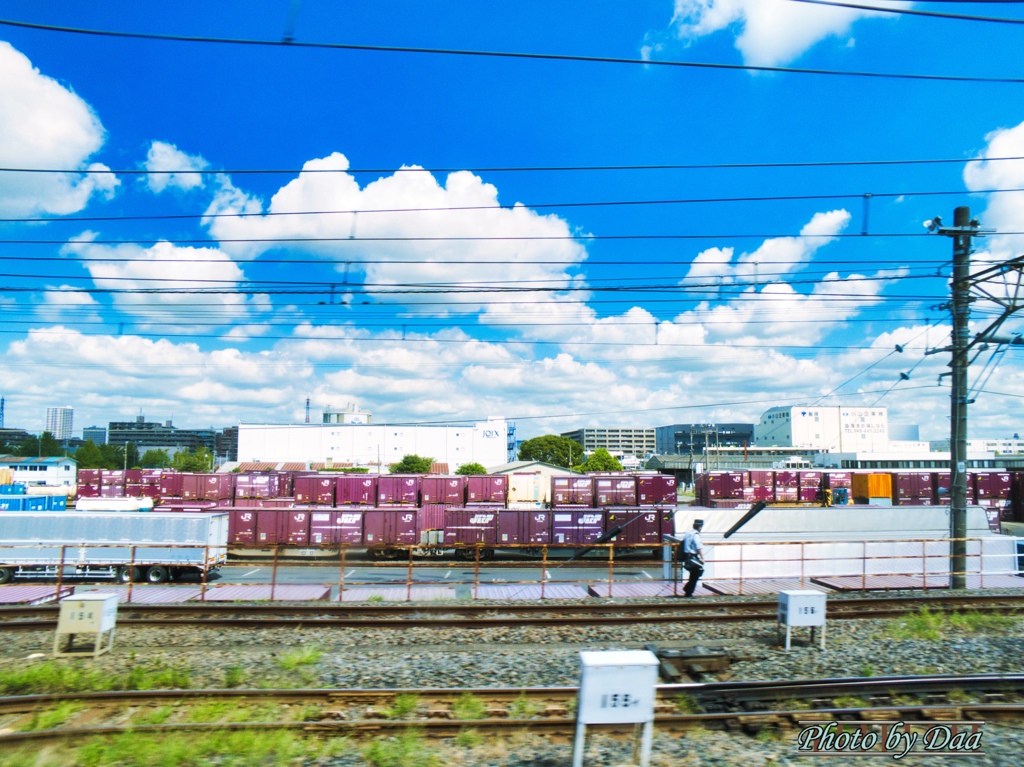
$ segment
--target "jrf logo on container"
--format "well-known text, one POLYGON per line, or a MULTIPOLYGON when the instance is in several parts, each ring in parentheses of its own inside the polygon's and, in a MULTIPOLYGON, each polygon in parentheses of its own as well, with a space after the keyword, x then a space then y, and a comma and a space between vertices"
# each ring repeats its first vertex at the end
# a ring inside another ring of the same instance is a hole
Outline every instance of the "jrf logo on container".
POLYGON ((932 756, 982 756, 983 721, 906 722, 902 721, 830 721, 800 721, 801 729, 797 736, 797 750, 802 754, 821 756, 889 756, 898 761, 911 753, 932 756))

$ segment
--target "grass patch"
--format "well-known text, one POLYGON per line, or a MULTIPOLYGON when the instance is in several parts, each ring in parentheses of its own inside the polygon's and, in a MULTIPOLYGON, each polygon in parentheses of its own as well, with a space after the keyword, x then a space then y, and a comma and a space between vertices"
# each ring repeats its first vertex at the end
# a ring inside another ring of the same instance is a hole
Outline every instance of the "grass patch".
POLYGON ((240 706, 234 701, 225 700, 203 702, 189 710, 184 721, 195 723, 218 723, 257 722, 276 721, 279 717, 279 711, 277 706, 273 704, 267 704, 252 706, 240 706))
POLYGON ((246 674, 244 669, 239 666, 230 666, 224 670, 224 684, 227 689, 239 687, 245 682, 246 674))
POLYGON ((868 707, 867 702, 863 699, 851 696, 840 696, 833 699, 834 706, 838 708, 863 708, 868 707))
POLYGON ((414 694, 403 693, 396 695, 393 705, 382 712, 385 718, 392 720, 407 718, 415 712, 419 706, 420 702, 419 696, 414 694))
POLYGON ((524 692, 514 700, 510 708, 510 714, 512 718, 519 719, 528 719, 540 715, 544 710, 544 706, 538 702, 533 701, 526 696, 524 692))
POLYGON ((0 669, 0 695, 9 696, 37 694, 124 690, 180 689, 191 686, 189 672, 183 668, 144 663, 135 664, 123 675, 101 673, 78 662, 67 663, 54 661, 47 661, 22 667, 0 669))
POLYGON ((777 703, 779 710, 790 711, 805 710, 809 710, 811 707, 810 703, 804 700, 793 698, 777 701, 777 703))
POLYGON ((283 766, 314 752, 319 746, 313 741, 307 741, 297 734, 285 731, 252 731, 238 732, 217 731, 157 736, 146 733, 126 733, 109 738, 94 738, 78 750, 73 763, 78 767, 106 767, 111 764, 120 767, 198 767, 215 763, 220 767, 249 767, 257 764, 263 767, 283 766))
POLYGON ((464 693, 452 704, 452 710, 458 720, 468 720, 481 719, 485 718, 487 714, 487 710, 485 705, 481 700, 471 693, 464 693))
POLYGON ((169 706, 162 706, 152 710, 146 711, 138 715, 134 719, 134 723, 142 725, 157 725, 166 723, 174 713, 174 709, 169 706))
POLYGON ((956 704, 964 704, 973 702, 974 698, 967 692, 961 689, 952 689, 947 693, 947 697, 950 702, 956 704))
POLYGON ((754 737, 758 742, 765 743, 774 743, 780 740, 779 734, 775 730, 766 728, 758 731, 754 737))
POLYGON ((383 596, 379 595, 371 595, 365 600, 369 603, 382 603, 385 601, 383 596))
POLYGON ((83 708, 82 704, 77 702, 65 701, 59 703, 52 709, 34 712, 31 720, 22 730, 27 731, 49 730, 54 729, 64 724, 75 714, 83 708))
POLYGON ((484 736, 477 730, 470 728, 465 728, 460 731, 455 740, 455 744, 460 747, 467 748, 476 748, 482 745, 485 741, 484 736))
POLYGON ((869 663, 865 663, 861 670, 861 677, 872 677, 876 675, 876 671, 874 667, 869 663))
POLYGON ((397 736, 374 741, 360 749, 364 758, 372 767, 441 767, 442 762, 437 753, 427 745, 421 733, 416 730, 410 730, 397 736))
POLYGON ((306 666, 313 665, 319 662, 323 654, 319 648, 310 646, 304 646, 288 652, 277 660, 278 666, 287 671, 293 671, 301 667, 306 666))
POLYGON ((681 714, 697 714, 702 713, 702 709, 694 698, 690 695, 686 693, 680 693, 674 700, 677 711, 681 714))
POLYGON ((1015 617, 975 611, 944 613, 931 611, 926 607, 922 607, 915 613, 907 617, 889 623, 889 636, 895 639, 917 639, 929 641, 939 641, 948 633, 952 631, 971 634, 994 632, 1004 632, 1016 627, 1018 621, 1015 617))

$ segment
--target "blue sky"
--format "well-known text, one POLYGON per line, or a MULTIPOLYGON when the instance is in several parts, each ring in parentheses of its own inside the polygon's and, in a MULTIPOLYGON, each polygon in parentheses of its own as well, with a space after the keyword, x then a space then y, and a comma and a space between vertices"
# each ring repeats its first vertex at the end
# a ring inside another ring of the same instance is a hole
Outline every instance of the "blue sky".
MULTIPOLYGON (((143 414, 184 427, 302 420, 307 396, 314 408, 357 403, 381 421, 448 422, 502 415, 516 420, 522 437, 583 426, 755 421, 768 406, 811 403, 888 406, 893 423, 920 424, 922 439, 948 437, 948 388, 937 384, 949 355, 923 353, 946 344, 950 240, 927 235, 921 222, 965 204, 997 234, 978 242, 978 263, 1019 256, 1024 206, 1024 188, 1024 160, 876 165, 864 161, 1024 157, 1024 86, 642 65, 124 39, 0 25, 0 167, 111 173, 0 173, 4 276, 0 289, 5 359, 0 375, 8 425, 39 430, 47 405, 73 405, 76 428, 143 414), (698 165, 685 169, 582 170, 578 167, 698 165), (762 167, 828 161, 840 166, 762 167)), ((519 3, 506 7, 470 2, 181 2, 172 15, 144 3, 13 2, 0 15, 10 21, 121 32, 281 41, 293 13, 295 43, 338 43, 956 76, 1024 78, 1019 59, 1021 26, 876 13, 783 0, 519 3)), ((975 362, 975 380, 985 385, 971 411, 971 436, 1011 436, 1024 385, 1018 352, 1008 351, 988 377, 985 353, 975 362)), ((1023 18, 1016 5, 876 1, 874 6, 1023 18)), ((977 303, 977 331, 991 320, 992 305, 977 303)))

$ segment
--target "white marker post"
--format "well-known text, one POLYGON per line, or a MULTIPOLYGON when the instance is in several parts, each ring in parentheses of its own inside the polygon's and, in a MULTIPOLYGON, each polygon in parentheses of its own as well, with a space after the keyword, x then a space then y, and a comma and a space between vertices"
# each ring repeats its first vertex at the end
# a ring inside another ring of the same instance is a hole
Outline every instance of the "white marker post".
POLYGON ((811 642, 814 642, 815 628, 821 626, 821 632, 820 643, 821 649, 825 649, 826 615, 826 593, 814 590, 785 590, 778 593, 777 634, 779 626, 785 625, 785 649, 790 651, 791 643, 791 630, 793 626, 807 626, 811 628, 811 642))
POLYGON ((655 693, 659 661, 651 651, 582 651, 580 655, 582 668, 577 713, 577 724, 572 767, 582 767, 587 724, 644 724, 640 749, 640 767, 648 767, 652 746, 655 693))

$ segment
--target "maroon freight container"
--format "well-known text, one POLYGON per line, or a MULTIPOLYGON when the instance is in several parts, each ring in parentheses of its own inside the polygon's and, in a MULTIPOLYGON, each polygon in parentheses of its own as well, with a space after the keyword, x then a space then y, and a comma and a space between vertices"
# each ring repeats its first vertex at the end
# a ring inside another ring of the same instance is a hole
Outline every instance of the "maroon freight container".
POLYGON ((467 479, 467 485, 466 500, 468 504, 475 504, 479 503, 505 505, 507 501, 508 476, 504 475, 469 475, 467 479))
POLYGON ((153 485, 153 486, 158 485, 162 475, 165 470, 161 469, 141 469, 141 480, 142 484, 153 485))
POLYGON ((672 531, 673 509, 635 509, 616 509, 608 512, 606 524, 607 531, 621 524, 625 529, 615 538, 616 543, 631 544, 661 544, 663 531, 672 531))
POLYGON ((500 510, 498 518, 498 544, 548 544, 550 540, 550 525, 552 512, 544 509, 534 510, 500 510))
POLYGON ((266 498, 278 495, 276 478, 269 475, 247 474, 236 475, 235 494, 236 498, 266 498))
POLYGON ((376 547, 399 545, 414 545, 419 543, 417 527, 417 510, 408 508, 375 508, 363 511, 364 537, 364 542, 367 547, 376 547))
POLYGON ((325 506, 335 506, 335 490, 336 478, 332 476, 319 475, 296 476, 294 486, 294 498, 296 504, 315 504, 325 506))
POLYGON ((295 509, 291 510, 282 510, 280 513, 285 516, 285 542, 290 545, 305 546, 309 544, 310 510, 302 510, 295 509))
POLYGON ((833 489, 838 488, 852 488, 852 472, 842 472, 830 471, 825 474, 826 481, 828 487, 833 489))
POLYGON ((202 498, 205 487, 205 475, 190 473, 182 473, 181 496, 187 499, 195 499, 202 498))
POLYGON ((217 501, 231 499, 233 494, 234 482, 234 475, 228 474, 211 474, 207 475, 202 475, 203 483, 200 497, 205 500, 212 500, 217 501))
POLYGON ((594 477, 553 476, 551 497, 552 507, 578 506, 593 507, 594 503, 594 477))
POLYGON ((776 489, 781 487, 786 488, 798 488, 799 484, 799 477, 797 471, 785 470, 775 472, 775 485, 776 489))
POLYGON ((933 500, 938 504, 948 504, 950 500, 951 476, 949 472, 934 472, 932 480, 933 494, 933 500))
POLYGON ((378 481, 378 505, 383 506, 418 506, 419 502, 421 479, 420 475, 382 475, 378 481))
POLYGON ((102 469, 79 469, 77 473, 77 484, 100 485, 102 481, 102 469))
POLYGON ((108 484, 123 485, 125 482, 125 470, 113 470, 103 469, 101 472, 101 480, 102 484, 108 484))
POLYGON ((124 497, 124 486, 120 485, 110 485, 104 484, 100 489, 100 497, 109 498, 115 498, 124 497))
POLYGON ((256 510, 256 543, 261 546, 282 545, 286 543, 288 534, 287 510, 256 510))
POLYGON ((349 505, 375 506, 377 502, 377 477, 359 474, 355 475, 343 475, 337 476, 335 484, 335 505, 339 507, 349 505))
POLYGON ((755 486, 749 489, 753 491, 750 498, 748 499, 745 494, 744 500, 749 500, 753 502, 762 501, 775 501, 775 491, 773 487, 767 486, 755 486))
POLYGON ((498 507, 475 506, 477 507, 448 507, 444 513, 444 542, 446 546, 461 545, 471 545, 479 543, 494 546, 497 540, 497 530, 499 511, 498 507))
POLYGON ((161 496, 172 497, 182 497, 182 493, 184 481, 184 475, 180 473, 164 473, 159 480, 159 488, 161 496))
POLYGON ((215 510, 216 506, 216 502, 210 501, 200 501, 181 499, 166 499, 159 507, 159 511, 165 512, 186 513, 192 513, 211 512, 215 510))
POLYGON ((237 509, 230 510, 228 527, 229 543, 235 544, 252 545, 256 540, 256 522, 257 512, 237 509))
POLYGON ((142 497, 142 491, 145 486, 140 484, 124 485, 124 495, 127 497, 142 497))
POLYGON ((637 506, 637 484, 635 476, 620 476, 597 477, 594 483, 595 491, 595 503, 596 507, 617 506, 637 506))
POLYGON ((1012 496, 1012 478, 1010 472, 992 472, 990 476, 991 498, 1002 500, 1009 500, 1012 496))
POLYGON ((556 544, 574 544, 578 545, 594 542, 604 531, 604 512, 593 510, 580 510, 558 509, 553 511, 552 520, 551 543, 556 544))
POLYGON ((129 469, 124 471, 124 484, 142 484, 142 479, 143 473, 142 469, 129 469))
POLYGON ((101 492, 101 486, 98 484, 79 484, 77 487, 77 493, 79 497, 99 497, 101 492))
POLYGON ((675 504, 677 499, 677 484, 675 476, 658 474, 656 475, 642 475, 637 477, 637 497, 638 505, 642 506, 668 504, 675 504))
POLYGON ((465 503, 467 480, 466 476, 427 476, 422 478, 421 489, 422 505, 433 504, 444 504, 459 506, 465 503))
POLYGON ((342 544, 361 545, 363 536, 363 511, 351 509, 328 509, 324 510, 310 509, 309 541, 311 545, 337 545, 342 544))
MULTIPOLYGON (((822 487, 823 475, 821 471, 798 471, 798 486, 801 491, 809 489, 813 489, 816 491, 822 487)), ((803 498, 803 492, 800 497, 803 498)))
POLYGON ((810 487, 806 488, 802 488, 798 489, 798 498, 800 502, 814 502, 819 500, 819 495, 820 489, 816 487, 810 487))
POLYGON ((783 486, 783 487, 776 486, 774 493, 775 493, 775 501, 799 501, 799 488, 783 486))
POLYGON ((749 470, 748 475, 749 485, 753 487, 774 487, 774 476, 772 470, 749 470))
POLYGON ((423 503, 425 504, 417 510, 418 521, 417 525, 419 531, 432 530, 439 530, 443 528, 445 523, 445 511, 448 505, 443 503, 423 503))

